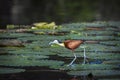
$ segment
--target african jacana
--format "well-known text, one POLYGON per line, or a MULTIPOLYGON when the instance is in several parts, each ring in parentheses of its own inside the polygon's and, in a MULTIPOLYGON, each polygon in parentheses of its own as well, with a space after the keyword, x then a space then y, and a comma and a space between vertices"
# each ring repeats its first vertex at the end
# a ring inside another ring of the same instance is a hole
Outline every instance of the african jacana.
MULTIPOLYGON (((73 63, 76 59, 77 58, 75 52, 74 54, 74 50, 80 46, 84 41, 82 40, 66 40, 62 43, 61 43, 57 40, 55 40, 51 42, 50 41, 49 45, 53 44, 57 44, 66 48, 70 50, 71 50, 74 55, 74 59, 72 60, 68 66, 72 65, 73 63)), ((85 64, 86 57, 85 50, 85 46, 80 48, 84 48, 84 62, 85 64)))

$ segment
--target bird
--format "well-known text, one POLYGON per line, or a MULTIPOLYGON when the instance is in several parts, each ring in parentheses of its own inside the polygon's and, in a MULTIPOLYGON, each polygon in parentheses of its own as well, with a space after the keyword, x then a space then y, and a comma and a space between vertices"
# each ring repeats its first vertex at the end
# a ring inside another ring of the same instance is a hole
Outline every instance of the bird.
MULTIPOLYGON (((72 52, 74 56, 74 59, 66 66, 71 66, 77 58, 76 54, 74 53, 75 49, 77 49, 80 45, 84 43, 84 40, 75 40, 69 39, 71 40, 66 40, 63 42, 62 43, 57 40, 56 40, 49 42, 49 45, 56 44, 57 44, 66 48, 72 51, 72 52)), ((83 62, 85 65, 86 57, 85 48, 87 47, 83 46, 80 48, 84 48, 84 62, 83 62)))

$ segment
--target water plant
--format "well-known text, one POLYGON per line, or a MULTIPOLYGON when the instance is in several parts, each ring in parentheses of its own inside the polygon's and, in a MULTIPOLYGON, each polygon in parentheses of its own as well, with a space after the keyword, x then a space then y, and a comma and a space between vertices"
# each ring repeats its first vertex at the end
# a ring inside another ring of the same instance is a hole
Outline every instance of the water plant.
POLYGON ((0 74, 5 74, 16 73, 25 72, 25 69, 21 69, 9 68, 0 68, 0 74))
POLYGON ((0 72, 0 74, 13 73, 22 72, 26 71, 19 68, 22 67, 39 67, 40 69, 46 67, 49 69, 56 70, 61 70, 65 71, 68 75, 82 76, 86 75, 91 72, 94 75, 98 77, 104 76, 105 78, 109 80, 108 76, 116 77, 120 75, 119 68, 120 70, 120 61, 119 63, 120 57, 119 58, 120 54, 119 55, 120 49, 120 41, 119 30, 120 22, 92 22, 86 23, 88 22, 80 23, 76 23, 62 24, 61 27, 55 24, 54 22, 48 23, 44 22, 46 23, 42 23, 34 25, 35 28, 38 28, 39 25, 39 29, 31 29, 31 32, 21 32, 23 33, 15 32, 14 30, 11 32, 0 33, 0 41, 7 40, 12 40, 14 39, 19 40, 24 43, 24 47, 0 47, 0 66, 12 67, 10 69, 1 67, 0 72), (99 41, 99 43, 89 44, 91 43, 85 43, 80 46, 87 46, 86 51, 87 58, 89 62, 89 63, 82 65, 84 55, 83 54, 84 50, 79 47, 75 50, 75 54, 77 55, 77 59, 73 65, 68 67, 66 66, 73 58, 74 57, 68 49, 55 45, 49 46, 49 42, 54 40, 56 39, 62 41, 62 42, 69 39, 77 39, 99 41), (53 32, 53 28, 56 34, 58 35, 52 34, 48 34, 53 32), (62 35, 58 33, 67 33, 62 35), (53 27, 53 26, 57 26, 58 27, 53 27), (17 71, 17 69, 20 69, 20 70, 17 71), (40 34, 35 34, 38 33, 40 34))

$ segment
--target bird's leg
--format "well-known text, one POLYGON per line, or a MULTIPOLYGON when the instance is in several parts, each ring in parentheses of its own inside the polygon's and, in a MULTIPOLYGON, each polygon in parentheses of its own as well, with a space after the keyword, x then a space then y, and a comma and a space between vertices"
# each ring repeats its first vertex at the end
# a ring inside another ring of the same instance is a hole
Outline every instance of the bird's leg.
POLYGON ((66 66, 71 66, 76 59, 77 57, 75 53, 74 52, 74 51, 71 52, 74 54, 74 58, 69 65, 66 66))
POLYGON ((83 64, 85 64, 86 56, 85 51, 85 47, 84 50, 84 59, 83 64))
POLYGON ((87 62, 89 61, 85 58, 87 58, 85 48, 84 49, 84 59, 83 64, 87 63, 86 62, 87 60, 87 62))

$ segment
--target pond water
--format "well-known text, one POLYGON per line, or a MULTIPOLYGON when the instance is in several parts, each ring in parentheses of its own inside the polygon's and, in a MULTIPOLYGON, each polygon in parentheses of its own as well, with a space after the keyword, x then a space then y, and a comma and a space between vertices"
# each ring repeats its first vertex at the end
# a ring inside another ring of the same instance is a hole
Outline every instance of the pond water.
POLYGON ((0 46, 1 44, 0 51, 0 80, 52 80, 90 80, 91 78, 94 80, 119 80, 120 78, 120 26, 120 22, 95 22, 93 23, 78 23, 64 24, 60 26, 63 26, 59 28, 54 30, 48 29, 44 29, 34 30, 28 29, 23 31, 19 31, 22 29, 9 29, 4 32, 0 32, 0 46), (61 41, 61 42, 68 39, 80 39, 88 41, 97 41, 97 43, 87 43, 81 44, 81 46, 74 51, 76 52, 74 52, 77 56, 77 58, 75 62, 74 62, 72 66, 66 66, 73 60, 74 56, 71 51, 63 47, 56 45, 49 46, 49 42, 56 40, 54 39, 61 41), (83 64, 83 55, 84 51, 81 47, 82 46, 86 46, 86 51, 85 51, 87 58, 88 62, 85 63, 87 64, 83 64), (13 47, 11 45, 16 41, 16 42, 13 47), (7 46, 4 46, 8 43, 12 43, 7 46), (16 44, 20 46, 16 47, 16 44), (7 43, 5 44, 2 43, 7 43))

